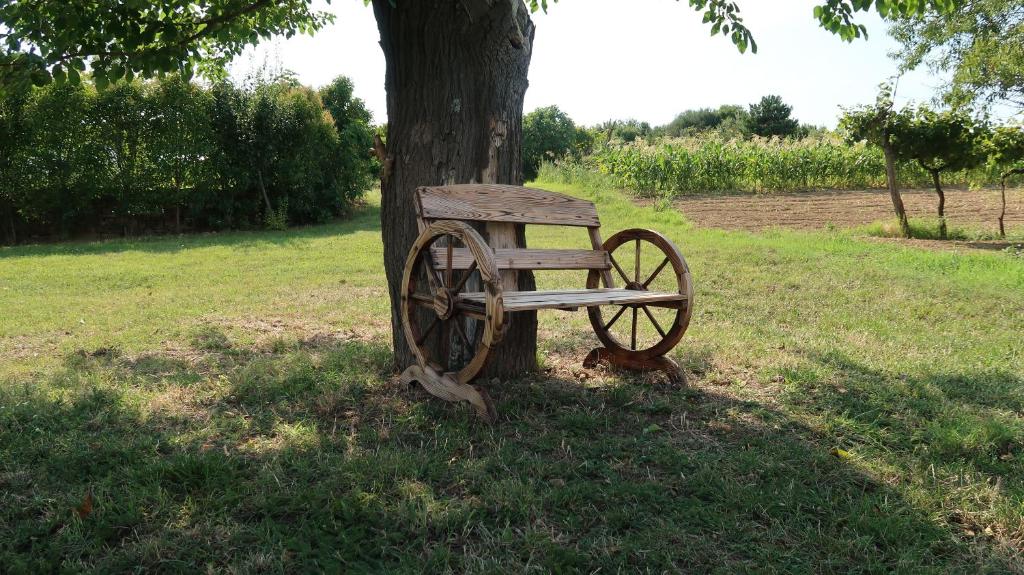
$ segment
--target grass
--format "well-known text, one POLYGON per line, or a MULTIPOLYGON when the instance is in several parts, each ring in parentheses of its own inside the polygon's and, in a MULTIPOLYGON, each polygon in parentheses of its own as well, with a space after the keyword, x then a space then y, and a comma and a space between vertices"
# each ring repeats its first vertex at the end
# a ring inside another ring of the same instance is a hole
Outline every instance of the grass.
MULTIPOLYGON (((1008 253, 950 253, 861 240, 845 232, 728 232, 692 228, 677 212, 637 208, 615 190, 548 182, 540 186, 594 199, 608 230, 642 226, 662 230, 683 248, 699 288, 693 324, 674 354, 689 374, 689 387, 673 387, 659 379, 577 367, 594 342, 583 313, 541 315, 543 373, 490 386, 502 419, 492 428, 475 421, 468 408, 430 399, 394 381, 375 200, 348 223, 272 233, 244 233, 0 249, 0 483, 0 564, 5 572, 91 571, 610 572, 1024 572, 1024 259, 1008 253), (79 511, 89 493, 92 511, 79 511)), ((530 230, 533 246, 584 245, 586 235, 574 230, 530 230)), ((542 275, 541 286, 583 284, 578 274, 542 275)))
MULTIPOLYGON (((937 218, 911 218, 909 221, 911 237, 915 239, 969 241, 1000 241, 1017 242, 1024 239, 1024 235, 1017 230, 1011 229, 1007 236, 1001 237, 994 230, 984 229, 979 226, 949 226, 944 238, 941 231, 941 221, 937 218)), ((867 236, 889 238, 902 238, 898 220, 894 218, 886 221, 876 222, 863 227, 859 230, 867 236)))

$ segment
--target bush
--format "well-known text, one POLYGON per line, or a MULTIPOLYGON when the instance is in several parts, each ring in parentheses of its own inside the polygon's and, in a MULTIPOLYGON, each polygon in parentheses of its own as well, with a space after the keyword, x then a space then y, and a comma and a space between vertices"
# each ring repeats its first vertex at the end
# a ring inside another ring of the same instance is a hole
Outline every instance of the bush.
POLYGON ((571 118, 556 106, 549 106, 532 111, 524 117, 522 135, 522 167, 524 179, 529 180, 536 178, 541 162, 558 160, 573 152, 577 141, 577 129, 571 118))
POLYGON ((62 237, 84 233, 119 234, 250 227, 320 222, 343 214, 371 183, 374 166, 368 152, 372 139, 371 116, 361 101, 352 97, 351 81, 341 77, 319 92, 287 79, 259 80, 242 87, 224 83, 204 88, 174 76, 159 81, 123 82, 99 93, 87 80, 78 86, 53 84, 27 92, 6 94, 0 104, 0 228, 9 241, 41 236, 62 237))

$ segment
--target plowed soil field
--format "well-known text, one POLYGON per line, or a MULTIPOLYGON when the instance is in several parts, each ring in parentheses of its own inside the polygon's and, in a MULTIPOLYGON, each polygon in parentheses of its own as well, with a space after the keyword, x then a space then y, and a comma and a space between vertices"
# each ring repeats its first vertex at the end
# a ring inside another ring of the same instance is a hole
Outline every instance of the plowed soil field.
MULTIPOLYGON (((758 195, 696 196, 679 198, 673 205, 698 226, 757 231, 773 227, 805 229, 818 229, 831 225, 842 228, 858 226, 892 218, 893 214, 888 192, 884 190, 871 191, 818 191, 794 193, 758 195)), ((998 190, 967 191, 960 189, 948 189, 946 193, 946 215, 951 227, 958 226, 996 230, 1000 203, 998 190)), ((903 191, 902 196, 910 217, 932 217, 935 213, 938 198, 933 191, 927 190, 903 191)), ((1006 226, 1008 230, 1024 226, 1024 189, 1007 190, 1006 226)))

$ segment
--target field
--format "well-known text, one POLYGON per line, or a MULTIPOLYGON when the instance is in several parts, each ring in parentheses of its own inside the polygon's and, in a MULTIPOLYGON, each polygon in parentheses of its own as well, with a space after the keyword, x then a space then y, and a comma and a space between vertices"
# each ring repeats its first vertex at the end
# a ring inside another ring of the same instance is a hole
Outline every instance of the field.
MULTIPOLYGON (((659 378, 580 368, 582 357, 596 342, 582 313, 541 315, 542 373, 489 384, 501 417, 494 427, 479 423, 465 406, 446 404, 399 385, 389 358, 389 332, 376 199, 344 223, 290 230, 0 249, 0 482, 0 565, 9 573, 53 571, 394 572, 1024 572, 1024 258, 1005 251, 946 252, 868 241, 842 230, 725 230, 694 226, 677 211, 638 207, 615 189, 541 182, 539 186, 593 199, 607 228, 653 227, 680 244, 696 277, 697 299, 692 327, 675 353, 690 382, 677 388, 659 378)), ((534 247, 584 244, 586 234, 544 229, 528 232, 534 247)), ((577 274, 552 274, 538 278, 543 287, 583 281, 577 274)))
MULTIPOLYGON (((757 231, 778 227, 812 230, 820 230, 827 227, 845 228, 858 227, 893 218, 892 202, 886 190, 866 190, 862 191, 814 191, 760 195, 736 195, 682 196, 672 202, 691 222, 700 226, 757 231)), ((952 227, 963 226, 981 233, 995 234, 998 230, 997 221, 1000 210, 999 190, 969 190, 962 189, 946 189, 946 215, 952 227)), ((901 194, 909 216, 916 218, 934 218, 937 200, 934 190, 903 190, 901 194)), ((1007 190, 1006 226, 1010 235, 1024 227, 1024 190, 1007 190)))

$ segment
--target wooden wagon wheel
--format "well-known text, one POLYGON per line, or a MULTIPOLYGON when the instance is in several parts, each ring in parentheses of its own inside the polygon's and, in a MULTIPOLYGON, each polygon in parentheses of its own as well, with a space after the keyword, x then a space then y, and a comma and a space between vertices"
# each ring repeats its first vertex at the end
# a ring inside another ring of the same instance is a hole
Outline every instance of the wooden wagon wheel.
POLYGON ((468 384, 483 368, 491 349, 500 339, 504 317, 500 276, 491 249, 475 229, 462 222, 446 220, 432 223, 420 235, 409 252, 403 276, 401 314, 406 340, 416 358, 420 371, 406 377, 420 382, 427 391, 444 399, 470 401, 485 417, 495 412, 486 394, 468 384), (433 353, 428 344, 430 335, 438 333, 445 344, 456 337, 472 354, 471 358, 458 364, 450 351, 444 355, 433 353), (484 312, 469 311, 459 306, 460 298, 477 280, 484 293, 484 312), (472 262, 456 266, 457 249, 460 258, 464 259, 467 252, 472 262), (476 271, 479 279, 471 279, 476 271))
MULTIPOLYGON (((606 240, 602 248, 609 253, 614 275, 618 275, 626 289, 678 293, 686 296, 683 301, 611 306, 587 308, 590 320, 597 337, 604 344, 606 353, 620 360, 622 365, 663 369, 665 362, 672 363, 664 356, 677 344, 687 329, 691 316, 693 296, 692 279, 686 262, 678 249, 669 239, 654 231, 643 229, 622 230, 606 240), (622 334, 618 335, 612 331, 617 325, 622 334), (640 337, 645 330, 650 337, 640 337)), ((590 270, 587 281, 587 289, 601 288, 601 270, 590 270)))

